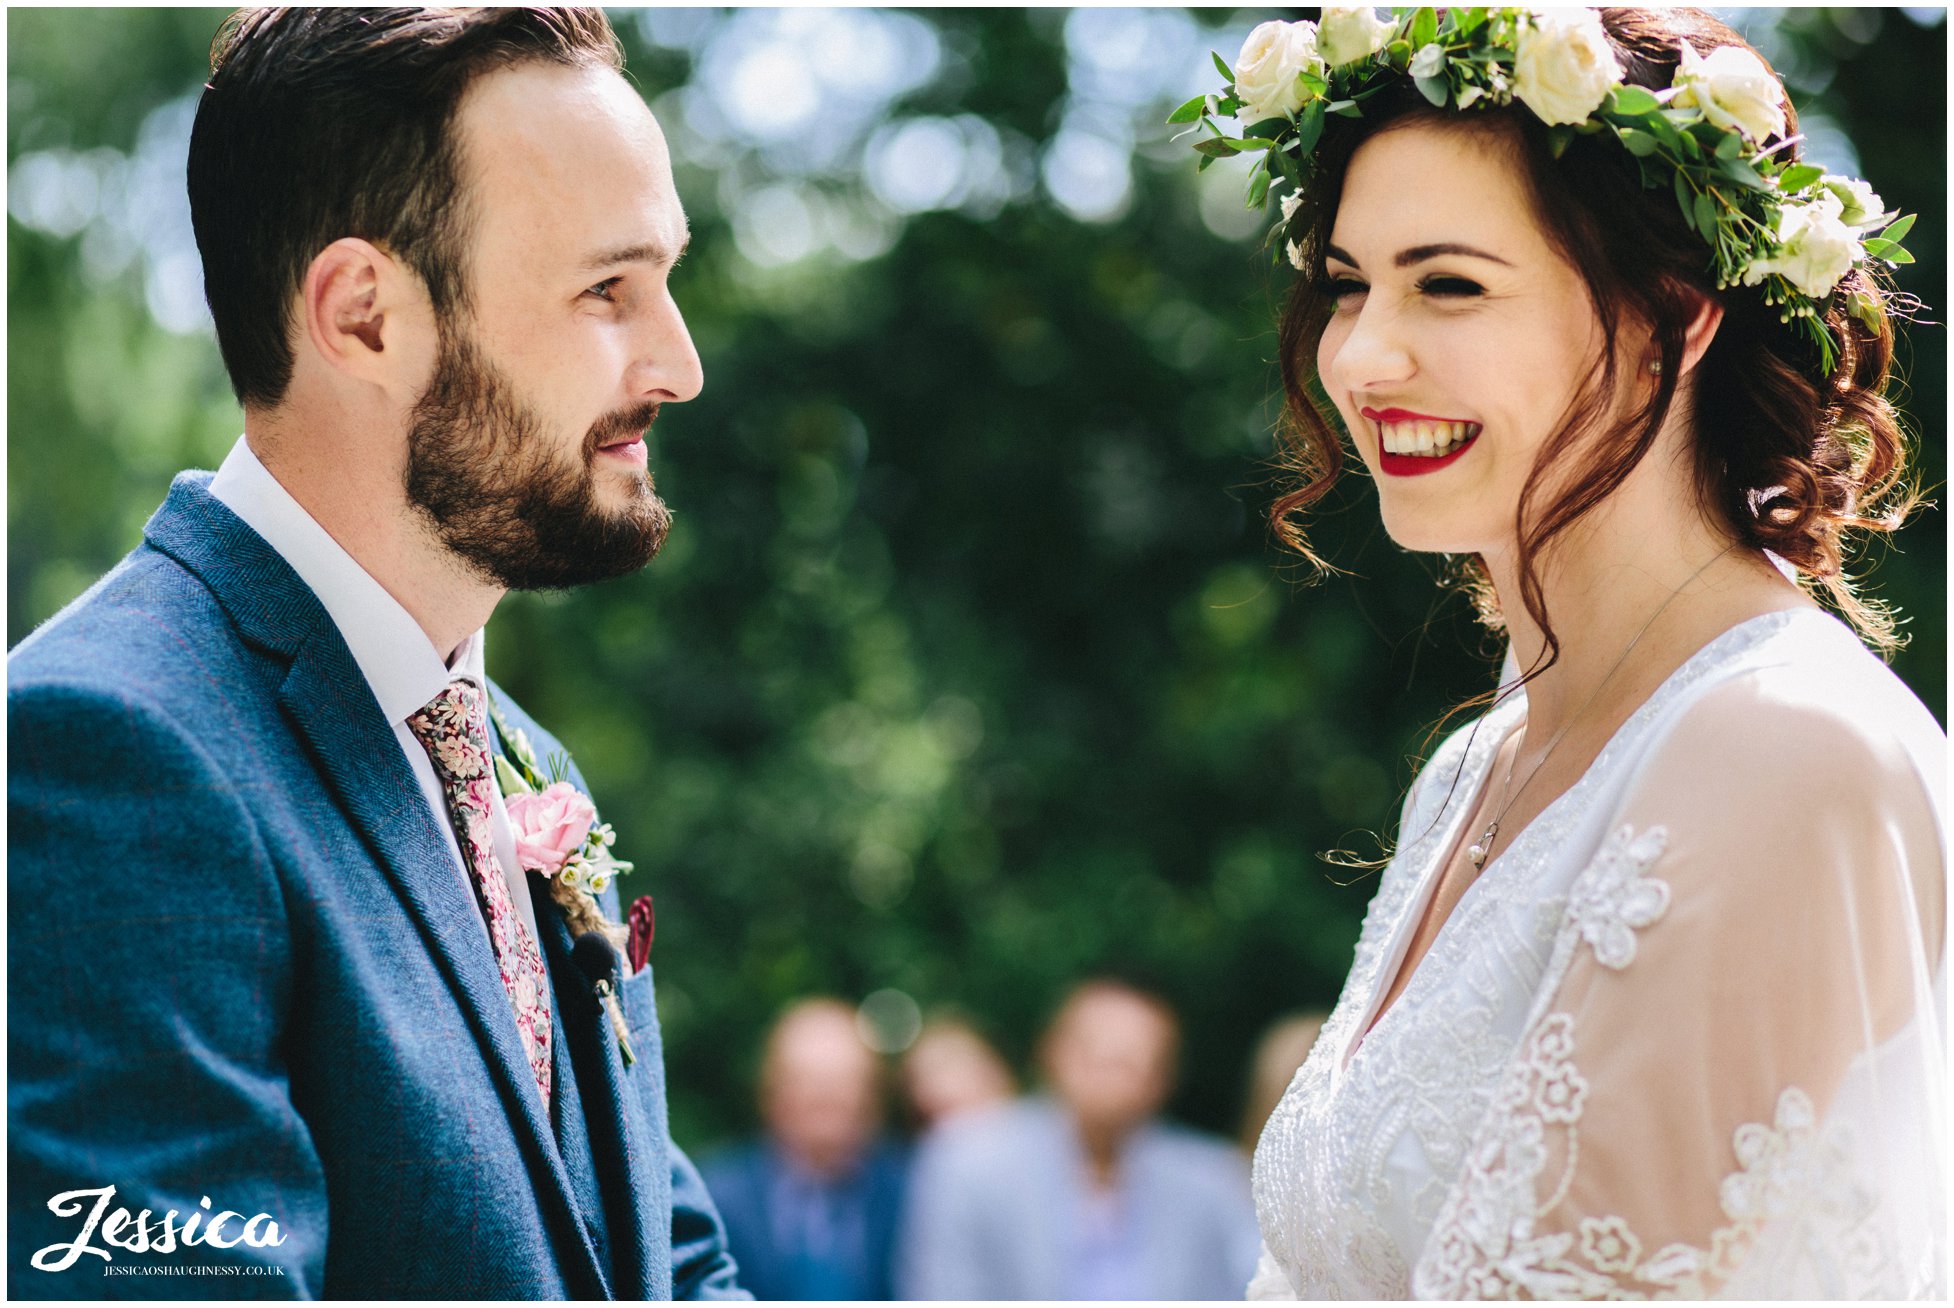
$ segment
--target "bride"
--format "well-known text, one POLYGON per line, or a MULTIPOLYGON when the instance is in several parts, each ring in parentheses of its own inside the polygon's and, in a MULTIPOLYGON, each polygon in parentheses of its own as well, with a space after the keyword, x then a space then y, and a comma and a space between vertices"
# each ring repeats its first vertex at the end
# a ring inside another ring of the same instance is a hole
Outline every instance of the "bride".
POLYGON ((1327 10, 1324 22, 1258 27, 1224 91, 1182 107, 1207 155, 1260 151, 1254 197, 1282 189, 1283 247, 1301 273, 1281 331, 1295 490, 1276 506, 1277 527, 1307 554, 1299 517, 1338 475, 1347 441, 1375 483, 1386 530, 1403 547, 1464 557, 1482 613, 1510 638, 1506 678, 1487 710, 1435 749, 1413 784, 1340 1001, 1259 1142, 1254 1183, 1265 1247, 1250 1297, 1944 1297, 1944 733, 1873 652, 1894 645, 1891 616, 1856 595, 1842 565, 1849 531, 1893 531, 1906 509, 1903 437, 1884 390, 1894 338, 1877 264, 1904 260, 1904 228, 1865 184, 1797 163, 1795 115, 1766 64, 1727 27, 1699 11, 1420 10, 1383 22, 1368 10, 1327 10))

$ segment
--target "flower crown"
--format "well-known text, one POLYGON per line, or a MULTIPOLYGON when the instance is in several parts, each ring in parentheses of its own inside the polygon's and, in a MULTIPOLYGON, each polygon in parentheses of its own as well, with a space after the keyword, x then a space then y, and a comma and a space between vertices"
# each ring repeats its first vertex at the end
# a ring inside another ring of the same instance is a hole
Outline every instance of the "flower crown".
MULTIPOLYGON (((1283 227, 1292 222, 1315 173, 1313 154, 1329 113, 1361 118, 1363 102, 1407 76, 1431 105, 1465 110, 1523 103, 1548 127, 1549 147, 1557 158, 1576 135, 1611 135, 1638 161, 1645 188, 1672 186, 1685 221, 1711 248, 1718 287, 1763 285, 1765 300, 1808 333, 1829 374, 1839 349, 1819 309, 1841 280, 1854 268, 1914 262, 1900 243, 1915 219, 1887 211, 1868 183, 1791 161, 1781 85, 1755 53, 1724 46, 1703 57, 1684 39, 1671 87, 1653 92, 1627 83, 1596 11, 1475 8, 1393 10, 1387 21, 1368 8, 1324 8, 1322 22, 1267 22, 1250 32, 1233 70, 1213 56, 1227 84, 1219 93, 1194 97, 1174 112, 1169 124, 1191 124, 1202 170, 1218 158, 1260 152, 1249 186, 1248 206, 1261 207, 1277 181, 1292 187, 1280 200, 1283 227), (1242 127, 1231 137, 1214 120, 1233 117, 1242 127)), ((1855 290, 1846 307, 1871 330, 1877 330, 1878 301, 1855 290)), ((1301 246, 1291 238, 1284 247, 1292 264, 1302 268, 1301 246)))

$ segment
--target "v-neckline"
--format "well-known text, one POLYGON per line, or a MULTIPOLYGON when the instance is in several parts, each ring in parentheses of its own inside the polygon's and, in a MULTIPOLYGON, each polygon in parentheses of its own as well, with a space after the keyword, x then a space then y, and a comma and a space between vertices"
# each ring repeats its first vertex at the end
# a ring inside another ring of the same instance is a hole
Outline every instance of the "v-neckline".
MULTIPOLYGON (((1348 1070, 1374 1030, 1390 1013, 1381 1009, 1405 963, 1409 948, 1431 907, 1446 870, 1452 861, 1468 820, 1481 808, 1499 753, 1524 721, 1525 692, 1522 688, 1510 701, 1511 707, 1503 705, 1488 712, 1482 723, 1489 721, 1494 713, 1508 712, 1514 720, 1484 745, 1487 751, 1471 778, 1471 799, 1447 819, 1437 835, 1440 855, 1431 861, 1405 910, 1398 916, 1383 964, 1375 977, 1362 1014, 1342 1052, 1338 1074, 1348 1070)), ((1409 992, 1419 969, 1430 959, 1444 933, 1487 876, 1482 868, 1462 893, 1433 936, 1430 946, 1397 999, 1401 1002, 1409 992)), ((1538 817, 1516 836, 1516 841, 1537 823, 1538 817)), ((1468 751, 1467 767, 1473 766, 1469 755, 1479 746, 1476 741, 1468 751)), ((1559 801, 1559 796, 1542 811, 1541 817, 1559 801)))
MULTIPOLYGON (((1489 710, 1479 721, 1485 726, 1504 710, 1514 719, 1483 745, 1471 742, 1460 776, 1471 774, 1471 800, 1446 820, 1438 855, 1425 869, 1411 901, 1395 923, 1383 965, 1373 977, 1361 1018, 1345 1041, 1335 1073, 1341 1080, 1376 1030, 1402 1004, 1465 907, 1490 874, 1482 868, 1453 905, 1391 1008, 1381 1010, 1456 851, 1463 825, 1480 807, 1501 749, 1523 722, 1526 693, 1522 686, 1507 703, 1489 710), (1471 755, 1481 748, 1486 750, 1475 771, 1471 755)), ((1744 634, 1759 626, 1787 624, 1803 615, 1830 618, 1823 611, 1799 606, 1760 613, 1740 621, 1708 640, 1673 668, 1604 741, 1585 770, 1511 838, 1502 856, 1489 863, 1503 865, 1543 826, 1543 821, 1578 794, 1585 793, 1597 763, 1692 671, 1744 634)))

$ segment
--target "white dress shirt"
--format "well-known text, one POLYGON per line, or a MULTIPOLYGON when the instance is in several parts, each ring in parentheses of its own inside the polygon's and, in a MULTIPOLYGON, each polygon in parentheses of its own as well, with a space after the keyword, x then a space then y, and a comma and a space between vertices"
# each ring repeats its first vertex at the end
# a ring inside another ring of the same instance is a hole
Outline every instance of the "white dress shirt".
MULTIPOLYGON (((464 863, 442 786, 426 751, 406 721, 457 678, 469 680, 486 692, 482 629, 470 634, 446 664, 416 620, 272 477, 241 436, 209 485, 209 491, 277 551, 318 598, 342 636, 389 724, 440 830, 447 834, 453 873, 462 879, 471 900, 480 905, 479 894, 464 863)), ((495 852, 507 880, 511 900, 541 947, 529 888, 516 857, 513 831, 492 770, 491 820, 495 852)))

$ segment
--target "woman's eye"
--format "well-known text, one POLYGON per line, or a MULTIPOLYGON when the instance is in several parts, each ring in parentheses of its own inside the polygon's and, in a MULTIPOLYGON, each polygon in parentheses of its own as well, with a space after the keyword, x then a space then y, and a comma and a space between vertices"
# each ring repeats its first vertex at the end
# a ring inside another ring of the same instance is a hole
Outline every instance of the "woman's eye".
POLYGON ((1367 286, 1359 280, 1348 277, 1330 277, 1320 284, 1320 290, 1331 299, 1340 303, 1348 297, 1365 293, 1367 286))
POLYGON ((1464 278, 1445 276, 1434 276, 1426 279, 1419 284, 1420 290, 1426 294, 1447 297, 1465 297, 1483 294, 1483 286, 1464 278))

